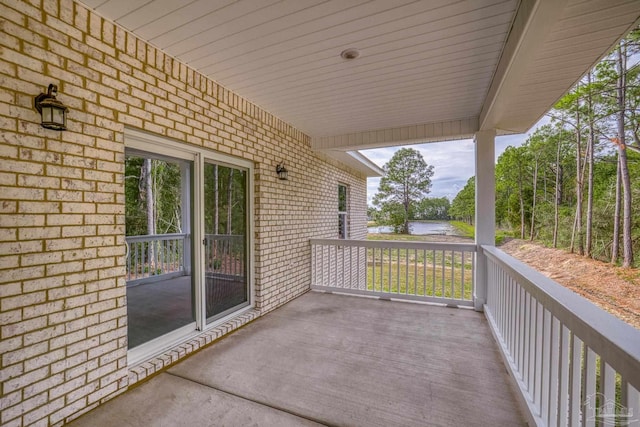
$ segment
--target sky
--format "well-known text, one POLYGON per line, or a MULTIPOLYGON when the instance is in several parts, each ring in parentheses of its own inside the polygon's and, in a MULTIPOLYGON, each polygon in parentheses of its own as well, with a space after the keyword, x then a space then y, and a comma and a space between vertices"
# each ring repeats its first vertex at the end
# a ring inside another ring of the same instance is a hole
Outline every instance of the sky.
MULTIPOLYGON (((464 186, 469 178, 475 174, 474 157, 474 144, 472 139, 452 141, 405 146, 417 149, 423 156, 427 164, 435 166, 431 189, 428 197, 448 197, 451 201, 464 186)), ((496 137, 495 148, 496 160, 508 146, 518 146, 524 143, 529 136, 540 126, 549 122, 548 118, 544 117, 530 129, 528 133, 524 134, 501 136, 496 137)), ((390 160, 394 153, 404 146, 402 146, 368 150, 360 150, 360 152, 380 167, 390 160)), ((367 179, 367 203, 372 206, 372 200, 378 189, 380 177, 367 179)))

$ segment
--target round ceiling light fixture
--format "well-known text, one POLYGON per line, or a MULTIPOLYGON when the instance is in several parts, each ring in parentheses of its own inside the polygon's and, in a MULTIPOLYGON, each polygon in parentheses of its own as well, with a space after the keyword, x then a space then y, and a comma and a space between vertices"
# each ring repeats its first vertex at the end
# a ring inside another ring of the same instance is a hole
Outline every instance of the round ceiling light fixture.
POLYGON ((352 60, 358 57, 360 54, 359 50, 355 48, 349 48, 343 51, 342 51, 340 55, 343 59, 348 60, 352 60))

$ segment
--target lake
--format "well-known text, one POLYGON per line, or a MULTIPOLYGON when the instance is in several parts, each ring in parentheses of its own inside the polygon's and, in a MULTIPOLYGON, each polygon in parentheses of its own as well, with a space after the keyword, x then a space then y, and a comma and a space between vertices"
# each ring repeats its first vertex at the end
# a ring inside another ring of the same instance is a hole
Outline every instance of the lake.
MULTIPOLYGON (((415 235, 451 235, 455 236, 459 235, 456 229, 449 222, 445 221, 422 222, 410 221, 409 224, 410 230, 410 234, 415 235)), ((374 226, 372 227, 368 227, 368 233, 393 233, 393 228, 389 226, 374 226)))

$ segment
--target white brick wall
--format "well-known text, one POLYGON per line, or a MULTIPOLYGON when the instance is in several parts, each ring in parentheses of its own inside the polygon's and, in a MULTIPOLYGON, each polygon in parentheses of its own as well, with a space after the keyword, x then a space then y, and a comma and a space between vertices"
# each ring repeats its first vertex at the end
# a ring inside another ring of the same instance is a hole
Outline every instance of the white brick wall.
POLYGON ((0 425, 55 425, 74 417, 125 390, 127 386, 261 314, 271 310, 306 291, 310 281, 310 237, 337 237, 337 182, 350 185, 351 237, 362 238, 366 232, 366 178, 311 150, 306 135, 70 0, 1 0, 0 5, 0 129, 0 425), (162 356, 156 363, 127 370, 124 246, 124 181, 124 126, 131 126, 255 162, 256 310, 162 356), (42 129, 32 99, 52 82, 59 85, 59 99, 69 107, 67 131, 59 132, 42 129), (274 166, 283 159, 289 171, 289 181, 278 181, 274 166))

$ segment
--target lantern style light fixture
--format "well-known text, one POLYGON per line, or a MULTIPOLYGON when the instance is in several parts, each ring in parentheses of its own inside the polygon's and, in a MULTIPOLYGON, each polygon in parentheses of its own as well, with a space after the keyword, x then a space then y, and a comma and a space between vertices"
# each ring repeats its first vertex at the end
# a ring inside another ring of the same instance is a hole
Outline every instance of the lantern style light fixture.
POLYGON ((41 113, 41 124, 44 128, 62 131, 67 129, 66 126, 66 113, 68 109, 64 104, 56 99, 57 91, 57 85, 49 84, 47 93, 42 93, 35 97, 34 104, 37 111, 41 113))
POLYGON ((285 168, 284 163, 281 163, 276 166, 276 171, 279 179, 282 180, 288 180, 288 170, 285 168))

